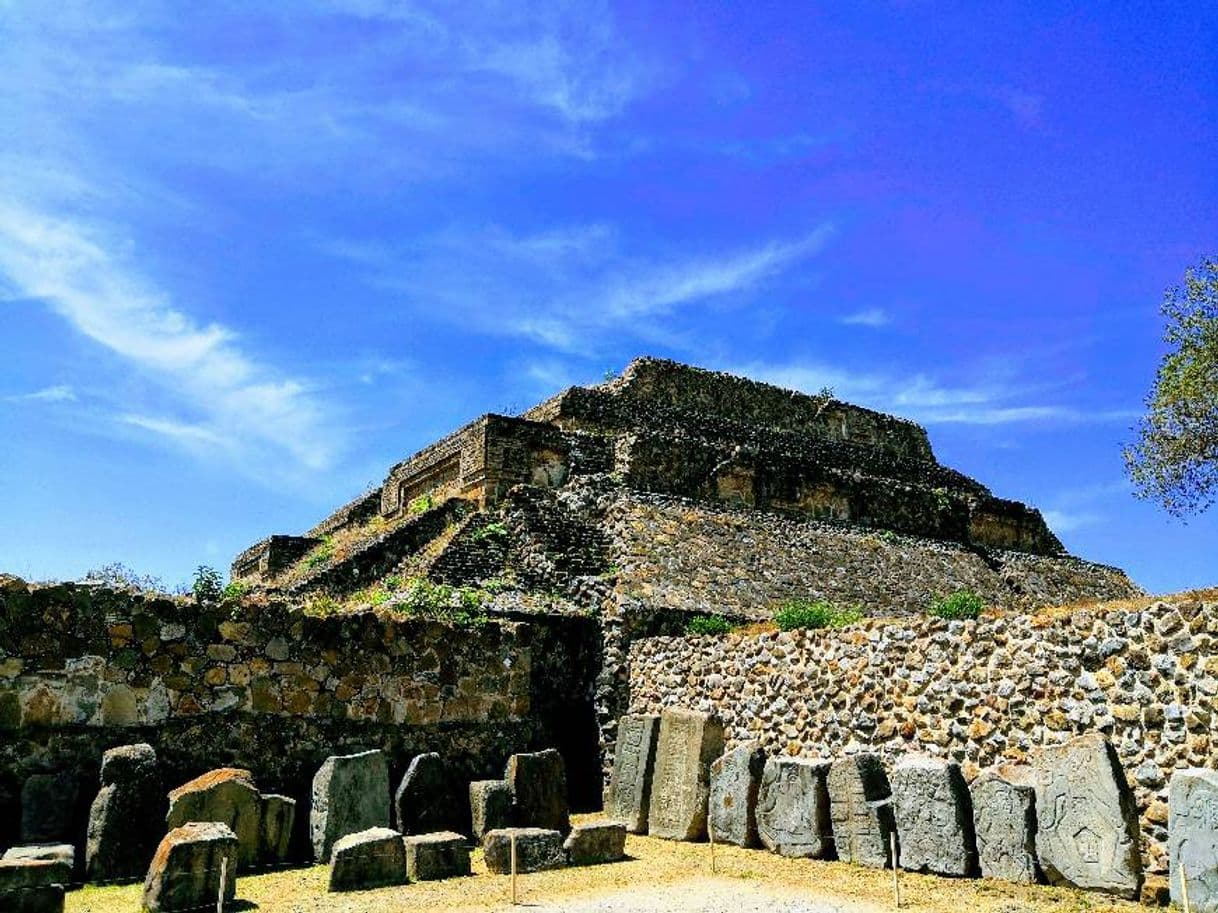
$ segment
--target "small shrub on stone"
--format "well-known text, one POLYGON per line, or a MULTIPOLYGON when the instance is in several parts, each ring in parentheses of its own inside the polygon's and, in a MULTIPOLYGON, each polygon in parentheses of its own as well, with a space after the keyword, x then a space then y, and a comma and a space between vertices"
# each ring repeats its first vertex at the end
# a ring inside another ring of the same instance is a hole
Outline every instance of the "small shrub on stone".
POLYGON ((407 508, 407 512, 412 515, 416 514, 420 514, 429 510, 434 506, 434 500, 432 494, 428 493, 420 496, 410 501, 407 508))
POLYGON ((334 556, 335 548, 332 538, 328 535, 323 537, 321 542, 303 559, 304 566, 310 570, 317 569, 329 561, 334 556))
POLYGON ((929 615, 950 620, 969 620, 976 619, 980 614, 984 606, 982 599, 971 591, 958 591, 932 604, 927 610, 929 615))
POLYGON ((686 633, 692 635, 720 635, 728 633, 734 629, 731 623, 722 616, 714 615, 697 615, 688 620, 685 627, 686 633))
POLYGON ((89 570, 84 576, 84 580, 118 589, 123 589, 141 593, 165 593, 166 588, 161 578, 150 575, 142 575, 120 562, 116 562, 89 570))
POLYGON ((497 541, 506 538, 509 532, 502 522, 495 521, 486 524, 472 533, 471 537, 474 541, 493 540, 497 541))
POLYGON ((838 607, 824 600, 812 600, 795 598, 785 601, 774 613, 774 623, 783 631, 802 629, 839 628, 844 627, 861 619, 863 615, 860 609, 838 607))

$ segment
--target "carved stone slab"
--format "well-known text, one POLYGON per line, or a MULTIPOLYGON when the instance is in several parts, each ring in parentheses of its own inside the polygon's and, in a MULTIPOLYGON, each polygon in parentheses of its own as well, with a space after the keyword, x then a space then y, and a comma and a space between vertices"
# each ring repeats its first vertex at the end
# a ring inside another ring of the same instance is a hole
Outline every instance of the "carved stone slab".
POLYGON ((899 849, 899 863, 902 869, 950 876, 970 876, 977 872, 977 856, 970 797, 959 764, 933 758, 911 757, 902 760, 894 767, 891 779, 899 849))
POLYGON ((984 773, 971 784, 971 792, 980 869, 983 876, 1019 883, 1035 883, 1040 879, 1036 853, 1036 829, 1035 788, 1027 779, 1015 776, 1007 769, 994 769, 984 773))
POLYGON ((379 749, 356 754, 328 757, 315 776, 312 785, 312 804, 310 814, 310 835, 316 860, 328 863, 335 843, 342 837, 376 827, 387 828, 390 822, 390 804, 388 768, 385 755, 379 749))
POLYGON ((660 717, 656 715, 628 715, 619 719, 617 730, 617 738, 609 794, 609 815, 625 823, 629 833, 644 834, 648 829, 648 813, 651 794, 660 717))
POLYGON ((830 762, 787 758, 770 758, 765 762, 757 806, 757 827, 761 842, 769 849, 783 856, 821 858, 831 855, 832 840, 827 780, 830 762))
POLYGON ((172 830, 190 822, 219 822, 228 826, 239 840, 238 863, 244 871, 255 865, 259 859, 262 812, 262 798, 253 784, 251 771, 240 768, 219 768, 210 771, 169 792, 169 809, 166 820, 167 828, 172 830))
POLYGON ((471 835, 479 842, 487 831, 509 827, 511 821, 512 801, 511 790, 506 780, 483 780, 471 782, 469 788, 469 798, 471 810, 471 835))
POLYGON ((1170 889, 1172 901, 1182 905, 1182 876, 1186 879, 1189 903, 1194 913, 1215 913, 1218 909, 1218 771, 1203 769, 1190 769, 1173 772, 1169 789, 1169 827, 1168 844, 1170 860, 1170 889))
POLYGON ((223 871, 226 904, 235 897, 238 854, 238 839, 227 825, 217 822, 190 822, 170 831, 161 841, 152 859, 144 885, 143 908, 151 913, 174 913, 204 909, 216 905, 223 871))
POLYGON ((895 826, 889 781, 880 756, 873 754, 863 753, 835 760, 831 765, 827 779, 831 818, 837 856, 840 860, 872 867, 885 868, 891 865, 890 836, 895 830, 895 826))
POLYGON ((404 775, 394 796, 393 809, 397 830, 404 835, 431 833, 444 831, 456 825, 453 812, 455 802, 445 764, 439 753, 424 753, 413 758, 404 775))
POLYGON ((509 757, 505 777, 512 795, 513 815, 515 822, 523 826, 557 830, 565 834, 570 828, 567 784, 564 759, 556 749, 547 749, 539 752, 515 754, 509 757))
POLYGON ((713 762, 710 769, 709 822, 714 841, 754 848, 758 843, 756 816, 756 806, 765 760, 764 751, 755 743, 748 743, 724 754, 713 762))
POLYGON ((1138 897, 1142 879, 1136 804, 1115 751, 1103 736, 1093 732, 1057 746, 1042 748, 1036 774, 1036 800, 1038 823, 1037 848, 1041 865, 1050 882, 1103 891, 1129 898, 1138 897))
POLYGON ((724 736, 721 722, 710 714, 684 709, 671 708, 664 711, 661 718, 649 810, 648 831, 651 836, 690 841, 705 839, 708 808, 710 763, 722 753, 724 736))

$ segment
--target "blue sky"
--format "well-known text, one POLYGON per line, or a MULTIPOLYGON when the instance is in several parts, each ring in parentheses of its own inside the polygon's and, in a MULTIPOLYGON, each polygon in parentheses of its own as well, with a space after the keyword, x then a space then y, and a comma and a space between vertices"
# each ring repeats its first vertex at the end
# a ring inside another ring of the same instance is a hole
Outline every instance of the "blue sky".
POLYGON ((0 568, 33 578, 72 577, 115 559, 176 583, 201 562, 224 567, 237 550, 269 532, 298 532, 381 477, 390 464, 483 411, 518 411, 569 383, 595 381, 645 352, 837 395, 926 423, 939 458, 1009 496, 1038 505, 1072 552, 1125 568, 1153 592, 1218 582, 1218 514, 1181 523, 1132 497, 1119 458, 1160 356, 1161 291, 1218 241, 1218 9, 1213 4, 899 3, 408 3, 355 0, 304 3, 0 2, 0 568))

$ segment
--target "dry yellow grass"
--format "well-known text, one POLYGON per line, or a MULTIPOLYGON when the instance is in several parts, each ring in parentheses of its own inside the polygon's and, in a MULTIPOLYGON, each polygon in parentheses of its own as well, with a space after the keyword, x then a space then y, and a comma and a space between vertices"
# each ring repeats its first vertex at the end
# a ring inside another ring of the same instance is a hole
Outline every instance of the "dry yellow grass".
MULTIPOLYGON (((471 913, 509 908, 509 878, 487 874, 479 852, 475 852, 473 877, 344 894, 330 894, 326 891, 328 867, 316 866, 242 878, 238 881, 238 898, 256 905, 260 913, 433 913, 437 910, 471 913)), ((712 884, 709 845, 665 841, 646 837, 631 837, 627 845, 628 861, 614 864, 566 869, 520 876, 520 900, 531 906, 633 890, 643 899, 651 887, 680 884, 693 893, 712 884)), ((853 913, 892 908, 892 873, 842 863, 786 859, 763 851, 718 846, 715 883, 734 882, 794 891, 811 900, 825 901, 853 913)), ((1134 913, 1142 907, 1098 894, 1059 888, 1022 886, 984 880, 958 880, 900 873, 902 909, 917 913, 1098 913, 1109 911, 1134 913)), ((136 913, 140 908, 141 885, 91 887, 68 894, 66 913, 136 913)))

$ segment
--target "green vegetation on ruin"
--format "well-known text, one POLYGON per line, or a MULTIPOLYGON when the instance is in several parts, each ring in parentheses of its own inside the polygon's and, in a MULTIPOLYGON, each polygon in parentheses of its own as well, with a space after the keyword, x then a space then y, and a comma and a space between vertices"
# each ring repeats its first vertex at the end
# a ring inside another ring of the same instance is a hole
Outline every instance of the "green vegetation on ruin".
POLYGON ((957 591, 948 596, 938 600, 928 607, 927 613, 932 616, 952 620, 970 620, 978 618, 984 607, 984 603, 980 597, 969 591, 957 591))
POLYGON ((774 613, 773 620, 780 630, 787 631, 801 629, 841 628, 861 620, 864 613, 858 607, 840 607, 824 600, 814 600, 803 598, 792 598, 785 601, 774 613))
POLYGON ((685 630, 686 634, 693 635, 721 635, 729 633, 734 629, 734 625, 721 615, 696 615, 686 621, 685 630))

